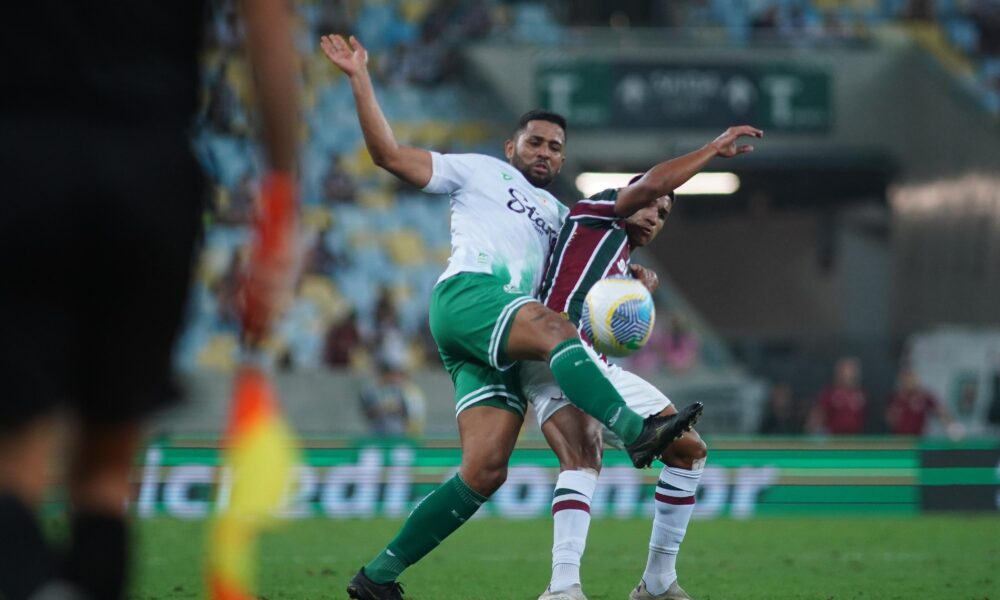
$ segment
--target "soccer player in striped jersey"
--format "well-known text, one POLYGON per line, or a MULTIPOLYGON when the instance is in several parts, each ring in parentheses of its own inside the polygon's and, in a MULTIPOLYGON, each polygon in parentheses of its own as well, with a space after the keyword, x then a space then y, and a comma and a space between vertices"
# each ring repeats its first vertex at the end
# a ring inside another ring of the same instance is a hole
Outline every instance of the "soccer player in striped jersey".
MULTIPOLYGON (((539 298, 552 310, 562 314, 578 328, 584 299, 593 283, 610 276, 632 276, 641 280, 652 292, 658 284, 654 272, 629 262, 632 250, 650 243, 662 229, 674 203, 674 190, 704 168, 711 158, 736 156, 753 150, 753 146, 736 144, 741 136, 760 138, 764 132, 749 126, 732 127, 699 150, 659 164, 633 180, 624 188, 606 190, 576 203, 562 227, 545 276, 539 298)), ((620 449, 620 441, 596 421, 570 404, 543 363, 524 363, 521 380, 546 439, 559 458, 560 469, 552 504, 554 523, 553 570, 549 586, 538 600, 585 600, 581 586, 580 565, 590 521, 589 510, 601 466, 602 440, 620 449)), ((704 442, 693 429, 667 447, 659 459, 664 463, 655 492, 655 513, 646 569, 638 586, 630 593, 630 600, 684 600, 690 598, 677 583, 676 558, 694 507, 695 494, 708 451, 704 442)), ((640 377, 600 360, 608 377, 633 411, 641 415, 672 414, 677 410, 665 395, 640 377)))

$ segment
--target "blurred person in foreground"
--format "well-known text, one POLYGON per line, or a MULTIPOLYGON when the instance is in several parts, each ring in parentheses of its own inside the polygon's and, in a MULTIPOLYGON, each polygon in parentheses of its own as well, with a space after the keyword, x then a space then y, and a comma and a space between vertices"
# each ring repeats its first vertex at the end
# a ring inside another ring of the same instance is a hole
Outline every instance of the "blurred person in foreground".
POLYGON ((959 436, 961 425, 957 423, 944 405, 928 390, 922 386, 915 370, 905 365, 898 374, 896 388, 889 397, 885 417, 891 433, 897 435, 922 436, 925 432, 931 415, 938 417, 946 427, 950 436, 959 436))
MULTIPOLYGON (((190 150, 189 130, 197 105, 199 55, 207 6, 202 1, 105 3, 57 1, 13 4, 0 25, 0 49, 6 61, 0 72, 0 171, 6 194, 0 214, 0 272, 4 277, 0 303, 0 367, 5 388, 0 400, 0 599, 60 598, 111 600, 124 597, 130 552, 126 513, 132 464, 143 439, 143 424, 154 410, 170 405, 177 394, 171 376, 171 356, 187 294, 205 196, 202 173, 190 150), (46 543, 35 513, 55 476, 49 469, 53 463, 65 464, 69 523, 68 544, 59 557, 46 543)), ((292 197, 297 102, 296 71, 289 16, 283 3, 243 0, 250 56, 254 64, 270 171, 264 183, 265 197, 292 197)), ((243 291, 245 331, 250 342, 262 334, 286 277, 291 247, 257 261, 247 274, 243 291)))
POLYGON ((859 359, 852 357, 844 357, 837 361, 834 373, 834 381, 823 389, 808 418, 807 431, 814 433, 827 433, 837 435, 855 435, 863 432, 866 417, 867 397, 864 391, 859 385, 861 370, 859 359))

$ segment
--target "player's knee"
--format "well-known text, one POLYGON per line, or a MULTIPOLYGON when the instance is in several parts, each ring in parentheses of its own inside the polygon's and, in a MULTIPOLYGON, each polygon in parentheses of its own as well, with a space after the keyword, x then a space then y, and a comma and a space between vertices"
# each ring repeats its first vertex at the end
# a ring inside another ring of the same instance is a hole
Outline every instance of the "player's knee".
POLYGON ((490 496, 498 490, 506 480, 508 472, 507 465, 490 465, 471 471, 462 473, 462 478, 466 484, 478 493, 486 497, 490 496))
POLYGON ((701 437, 695 434, 690 437, 692 438, 688 452, 690 458, 695 461, 704 461, 707 457, 707 445, 701 437))
POLYGON ((555 347, 566 340, 578 338, 579 334, 575 327, 566 319, 554 312, 550 311, 541 321, 539 326, 541 330, 539 333, 544 340, 546 346, 545 351, 547 360, 555 347))
POLYGON ((706 460, 708 459, 708 444, 700 437, 698 437, 693 449, 691 458, 695 464, 695 468, 698 468, 698 465, 704 465, 706 460))
POLYGON ((702 438, 697 433, 692 431, 668 446, 661 457, 662 462, 668 465, 688 469, 697 469, 704 465, 707 457, 707 446, 702 438))

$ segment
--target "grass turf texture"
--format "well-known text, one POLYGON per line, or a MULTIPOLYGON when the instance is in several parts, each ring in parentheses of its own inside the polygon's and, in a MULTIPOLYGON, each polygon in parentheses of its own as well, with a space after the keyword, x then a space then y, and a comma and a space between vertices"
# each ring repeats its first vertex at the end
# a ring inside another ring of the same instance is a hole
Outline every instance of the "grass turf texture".
MULTIPOLYGON (((1000 516, 901 518, 763 518, 746 521, 721 520, 692 522, 679 559, 680 582, 697 600, 854 599, 903 599, 926 598, 1000 600, 1000 516)), ((534 600, 548 584, 552 522, 484 519, 464 526, 433 553, 401 576, 409 600, 534 600)), ((400 522, 380 519, 368 521, 293 520, 262 540, 259 573, 259 597, 270 599, 344 599, 347 580, 394 534, 400 522)), ((139 523, 135 582, 130 599, 204 598, 201 570, 206 523, 160 519, 139 523)), ((640 520, 604 520, 594 521, 582 570, 584 589, 590 600, 625 600, 644 568, 650 521, 640 520)))

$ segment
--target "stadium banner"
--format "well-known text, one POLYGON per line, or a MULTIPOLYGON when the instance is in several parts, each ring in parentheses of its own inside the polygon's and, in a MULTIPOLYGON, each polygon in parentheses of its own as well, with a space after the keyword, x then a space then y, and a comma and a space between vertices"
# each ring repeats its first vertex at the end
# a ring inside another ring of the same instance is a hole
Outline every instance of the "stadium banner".
POLYGON ((535 91, 539 105, 565 115, 574 127, 593 128, 724 128, 734 124, 750 123, 769 131, 822 133, 829 130, 833 120, 831 75, 828 71, 799 65, 775 63, 758 64, 708 63, 656 63, 631 61, 543 60, 535 72, 535 91))
MULTIPOLYGON (((802 438, 708 438, 709 460, 697 494, 696 518, 747 518, 760 515, 916 514, 926 510, 1000 511, 1000 441, 920 442, 912 439, 864 438, 815 440, 802 438)), ((297 467, 297 483, 282 517, 339 519, 406 516, 420 499, 455 473, 461 453, 455 440, 329 439, 305 441, 302 448, 303 463, 297 467)), ((133 510, 141 517, 165 516, 198 519, 215 514, 225 506, 232 486, 231 475, 223 467, 217 441, 166 437, 148 446, 138 466, 133 510)), ((553 453, 540 441, 522 441, 515 450, 506 483, 475 518, 535 518, 548 516, 558 468, 553 453)), ((608 450, 591 512, 597 518, 624 518, 650 515, 658 469, 635 470, 623 452, 608 450)))

